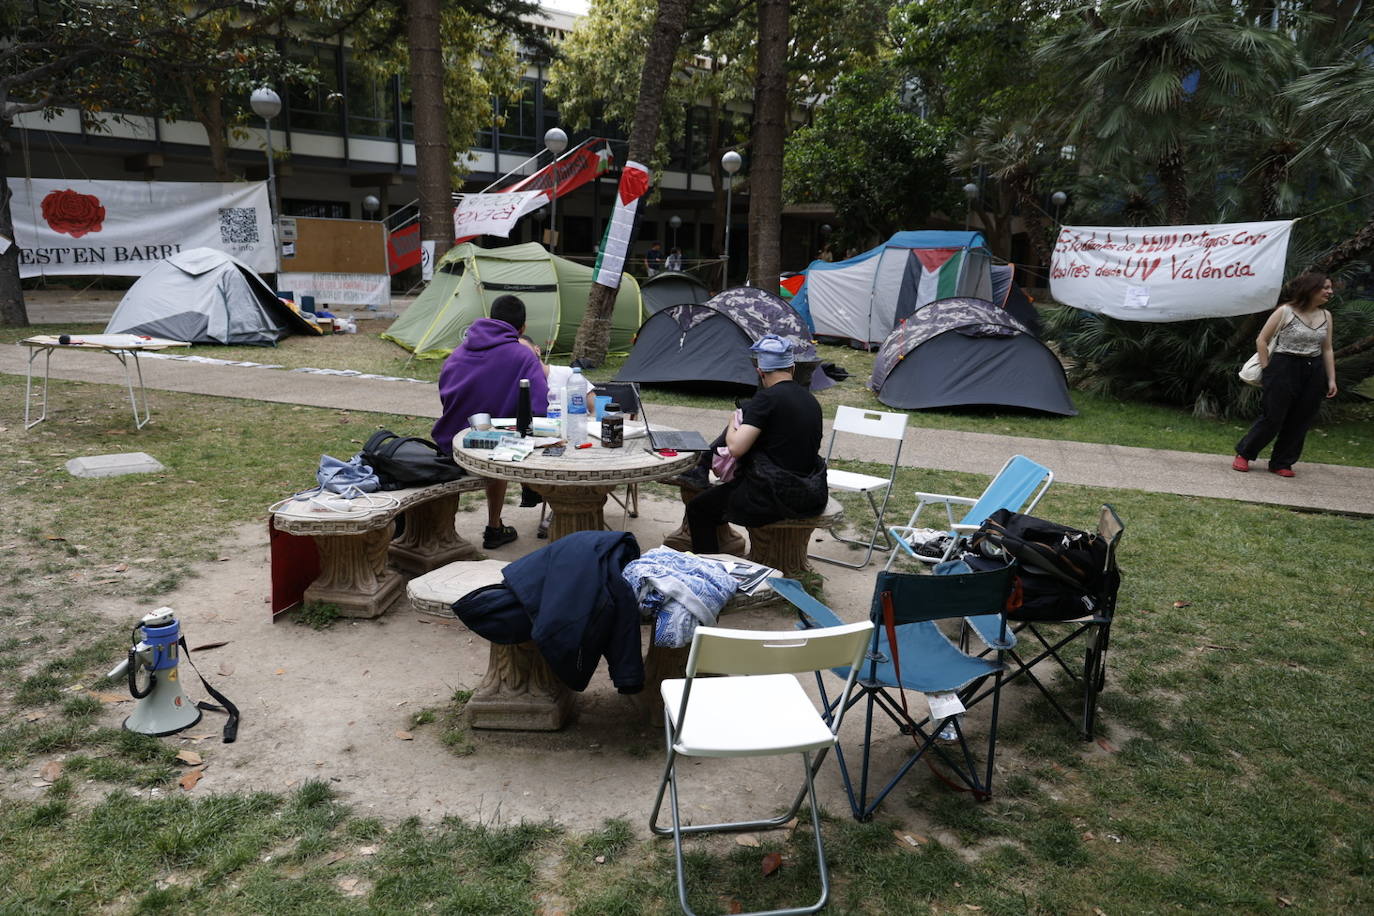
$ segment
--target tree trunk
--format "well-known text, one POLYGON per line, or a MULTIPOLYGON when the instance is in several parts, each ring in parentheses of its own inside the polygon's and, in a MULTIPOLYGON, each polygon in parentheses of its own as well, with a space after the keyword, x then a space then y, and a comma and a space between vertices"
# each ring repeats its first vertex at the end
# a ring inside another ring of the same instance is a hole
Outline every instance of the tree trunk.
MULTIPOLYGON (((19 269, 19 249, 17 244, 10 244, 6 251, 0 255, 0 327, 27 327, 29 323, 24 301, 19 269)), ((15 239, 11 207, 11 193, 7 181, 9 145, 3 138, 10 125, 6 122, 0 124, 0 236, 10 240, 15 239)))
MULTIPOLYGON (((1043 212, 1033 192, 1034 178, 1032 174, 1024 169, 1019 169, 1008 179, 1019 207, 1026 233, 1032 259, 1036 265, 1037 272, 1047 268, 1051 260, 1051 254, 1048 235, 1043 217, 1043 212)), ((1039 285, 1048 286, 1047 281, 1039 285)))
MULTIPOLYGON (((206 108, 206 118, 201 121, 206 130, 212 165, 218 181, 231 182, 234 178, 228 163, 228 142, 222 99, 219 95, 215 94, 208 101, 206 108)), ((268 129, 265 124, 263 129, 268 129)))
POLYGON ((786 133, 787 103, 786 71, 789 30, 789 0, 759 0, 757 58, 750 169, 750 278, 754 286, 772 292, 777 291, 781 269, 781 226, 784 140, 786 133))
MULTIPOLYGON (((645 164, 651 161, 661 123, 664 101, 692 0, 658 0, 658 12, 646 51, 629 143, 628 159, 645 164)), ((593 283, 585 312, 575 340, 572 358, 591 366, 600 365, 605 359, 609 346, 611 317, 617 292, 616 288, 593 283)))
POLYGON ((1171 225, 1187 225, 1189 205, 1186 176, 1186 168, 1182 151, 1176 149, 1162 155, 1158 165, 1160 182, 1164 189, 1166 216, 1171 225))
POLYGON ((409 71, 412 99, 417 186, 422 240, 436 242, 436 258, 450 247, 454 238, 452 193, 453 157, 450 150, 446 106, 443 91, 444 79, 440 32, 440 0, 406 0, 407 36, 409 47, 409 71))
POLYGON ((1309 267, 1310 270, 1331 274, 1351 261, 1361 258, 1374 251, 1374 218, 1362 227, 1349 239, 1337 246, 1309 267))

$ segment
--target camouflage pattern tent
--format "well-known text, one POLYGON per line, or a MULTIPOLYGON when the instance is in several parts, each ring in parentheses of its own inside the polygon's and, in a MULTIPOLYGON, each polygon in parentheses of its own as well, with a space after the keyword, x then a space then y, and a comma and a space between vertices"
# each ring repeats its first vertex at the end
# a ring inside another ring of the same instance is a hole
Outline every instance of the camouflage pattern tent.
POLYGON ((799 372, 812 371, 810 382, 812 390, 820 390, 834 383, 822 372, 813 370, 820 362, 807 327, 797 313, 780 297, 755 287, 740 287, 724 291, 704 303, 668 306, 648 318, 640 328, 633 350, 614 380, 644 383, 727 383, 753 387, 758 383, 749 349, 754 341, 770 333, 791 341, 799 364, 806 364, 799 372))
POLYGON ((885 405, 905 409, 984 405, 1017 407, 1069 416, 1078 414, 1069 397, 1064 369, 1055 355, 1025 325, 990 301, 965 297, 939 299, 919 309, 891 333, 879 349, 869 387, 885 405))

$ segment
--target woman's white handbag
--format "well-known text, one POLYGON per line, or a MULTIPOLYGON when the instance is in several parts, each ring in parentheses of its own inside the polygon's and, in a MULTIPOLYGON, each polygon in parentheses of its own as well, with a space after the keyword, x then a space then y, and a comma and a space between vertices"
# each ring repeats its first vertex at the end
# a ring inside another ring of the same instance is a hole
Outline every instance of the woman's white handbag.
MULTIPOLYGON (((1258 354, 1254 353, 1243 365, 1238 373, 1240 378, 1244 383, 1256 387, 1262 387, 1262 368, 1259 363, 1258 354)), ((1281 306, 1289 312, 1287 319, 1278 330, 1281 330, 1296 317, 1288 306, 1281 306)), ((1269 352, 1272 356, 1277 339, 1278 333, 1277 329, 1269 342, 1269 352)))

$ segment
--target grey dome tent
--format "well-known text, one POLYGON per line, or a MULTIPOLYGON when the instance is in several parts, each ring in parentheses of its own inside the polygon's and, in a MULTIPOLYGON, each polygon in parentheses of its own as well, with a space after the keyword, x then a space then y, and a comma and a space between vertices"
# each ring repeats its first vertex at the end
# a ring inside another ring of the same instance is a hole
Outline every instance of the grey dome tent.
POLYGON ((179 252, 157 263, 128 290, 108 322, 105 334, 138 334, 197 343, 271 346, 291 332, 318 334, 319 330, 278 299, 273 291, 253 269, 224 252, 209 248, 197 248, 179 252))
POLYGON ((698 383, 724 383, 754 388, 758 382, 749 348, 754 341, 768 334, 776 334, 792 342, 798 363, 811 373, 809 384, 813 390, 821 390, 835 383, 823 372, 815 370, 820 361, 803 319, 783 300, 773 293, 751 287, 740 287, 724 291, 704 303, 671 305, 648 317, 639 330, 633 349, 614 381, 667 384, 698 383))
POLYGON ((890 334, 879 349, 869 386, 884 404, 905 410, 977 405, 1015 407, 1068 416, 1078 415, 1069 397, 1064 369, 1055 355, 1027 327, 1002 308, 986 300, 958 297, 933 301, 918 310, 890 334))
POLYGON ((675 271, 662 271, 641 282, 640 286, 645 314, 651 315, 669 306, 683 304, 698 304, 707 301, 710 295, 708 288, 701 280, 689 274, 675 271))

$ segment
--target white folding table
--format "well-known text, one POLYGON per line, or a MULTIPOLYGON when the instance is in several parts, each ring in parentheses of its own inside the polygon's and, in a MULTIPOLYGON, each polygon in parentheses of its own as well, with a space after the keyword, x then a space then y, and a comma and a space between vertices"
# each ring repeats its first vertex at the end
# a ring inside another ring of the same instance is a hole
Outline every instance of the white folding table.
POLYGON ((189 342, 155 338, 129 334, 72 335, 65 344, 57 335, 40 335, 24 339, 20 343, 30 349, 26 376, 25 429, 29 429, 47 419, 51 354, 58 350, 72 350, 109 353, 119 361, 125 370, 125 378, 136 427, 140 430, 150 421, 150 413, 138 355, 144 351, 154 351, 190 346, 189 342), (41 415, 31 421, 32 377, 33 363, 41 352, 45 358, 41 415), (134 384, 134 375, 137 375, 137 393, 134 384), (130 371, 130 357, 135 371, 130 371))

